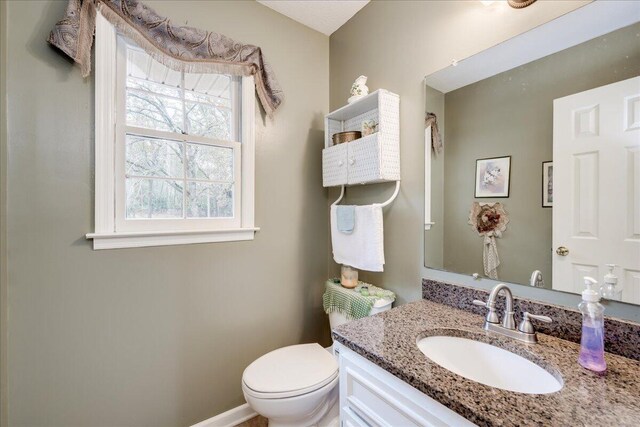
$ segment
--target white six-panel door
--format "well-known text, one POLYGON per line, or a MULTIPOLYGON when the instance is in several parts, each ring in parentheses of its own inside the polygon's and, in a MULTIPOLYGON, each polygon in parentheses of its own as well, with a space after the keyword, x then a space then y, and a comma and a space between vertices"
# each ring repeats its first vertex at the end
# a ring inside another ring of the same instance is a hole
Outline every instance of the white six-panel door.
POLYGON ((554 171, 553 186, 553 288, 571 292, 583 291, 583 276, 592 276, 601 283, 608 263, 618 264, 615 271, 623 288, 623 301, 640 304, 640 77, 637 77, 554 100, 553 166, 554 171), (565 256, 557 254, 562 246, 569 251, 565 256))

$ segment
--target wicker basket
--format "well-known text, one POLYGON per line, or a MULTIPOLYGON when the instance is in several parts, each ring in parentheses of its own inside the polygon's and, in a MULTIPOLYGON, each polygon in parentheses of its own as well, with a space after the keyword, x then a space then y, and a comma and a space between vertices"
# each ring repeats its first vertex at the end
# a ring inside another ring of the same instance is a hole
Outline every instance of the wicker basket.
POLYGON ((362 132, 358 131, 347 131, 343 132, 339 132, 332 135, 333 145, 337 145, 343 143, 352 141, 358 139, 362 137, 362 132))

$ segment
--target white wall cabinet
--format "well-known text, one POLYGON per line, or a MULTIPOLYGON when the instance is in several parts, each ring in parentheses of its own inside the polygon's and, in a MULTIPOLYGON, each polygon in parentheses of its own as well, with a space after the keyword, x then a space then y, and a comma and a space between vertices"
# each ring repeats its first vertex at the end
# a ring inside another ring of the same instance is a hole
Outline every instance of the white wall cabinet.
POLYGON ((335 341, 334 348, 339 359, 340 379, 339 383, 340 391, 340 414, 341 426, 410 427, 453 426, 462 427, 475 425, 460 415, 404 382, 368 360, 335 341))
POLYGON ((336 110, 325 117, 325 148, 323 152, 323 187, 344 185, 367 184, 400 180, 399 121, 399 96, 384 89, 380 89, 353 103, 336 110), (332 137, 335 133, 345 131, 361 131, 362 123, 367 120, 373 120, 378 123, 378 131, 374 133, 350 142, 332 146, 332 137))

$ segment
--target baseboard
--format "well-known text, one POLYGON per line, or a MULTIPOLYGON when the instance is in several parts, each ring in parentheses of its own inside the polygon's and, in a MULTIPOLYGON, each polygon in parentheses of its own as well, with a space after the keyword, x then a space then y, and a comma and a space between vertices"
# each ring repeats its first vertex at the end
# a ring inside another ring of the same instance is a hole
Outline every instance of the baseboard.
POLYGON ((258 415, 247 403, 225 412, 196 424, 190 427, 233 427, 258 415))

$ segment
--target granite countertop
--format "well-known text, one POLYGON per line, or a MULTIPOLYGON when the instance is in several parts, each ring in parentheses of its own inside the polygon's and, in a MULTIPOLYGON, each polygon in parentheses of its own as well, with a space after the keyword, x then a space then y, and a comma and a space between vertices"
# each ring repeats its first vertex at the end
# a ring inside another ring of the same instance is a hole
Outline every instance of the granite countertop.
POLYGON ((427 300, 421 300, 382 313, 345 324, 333 330, 334 339, 439 402, 478 425, 497 426, 545 425, 602 426, 640 425, 640 362, 606 352, 607 374, 602 376, 582 368, 577 362, 579 344, 538 333, 539 344, 527 344, 482 330, 484 317, 427 300), (416 343, 418 339, 431 335, 451 335, 471 338, 509 350, 539 364, 556 377, 561 376, 565 386, 560 391, 544 395, 531 395, 497 389, 469 380, 443 368, 430 360, 420 351, 416 343))

